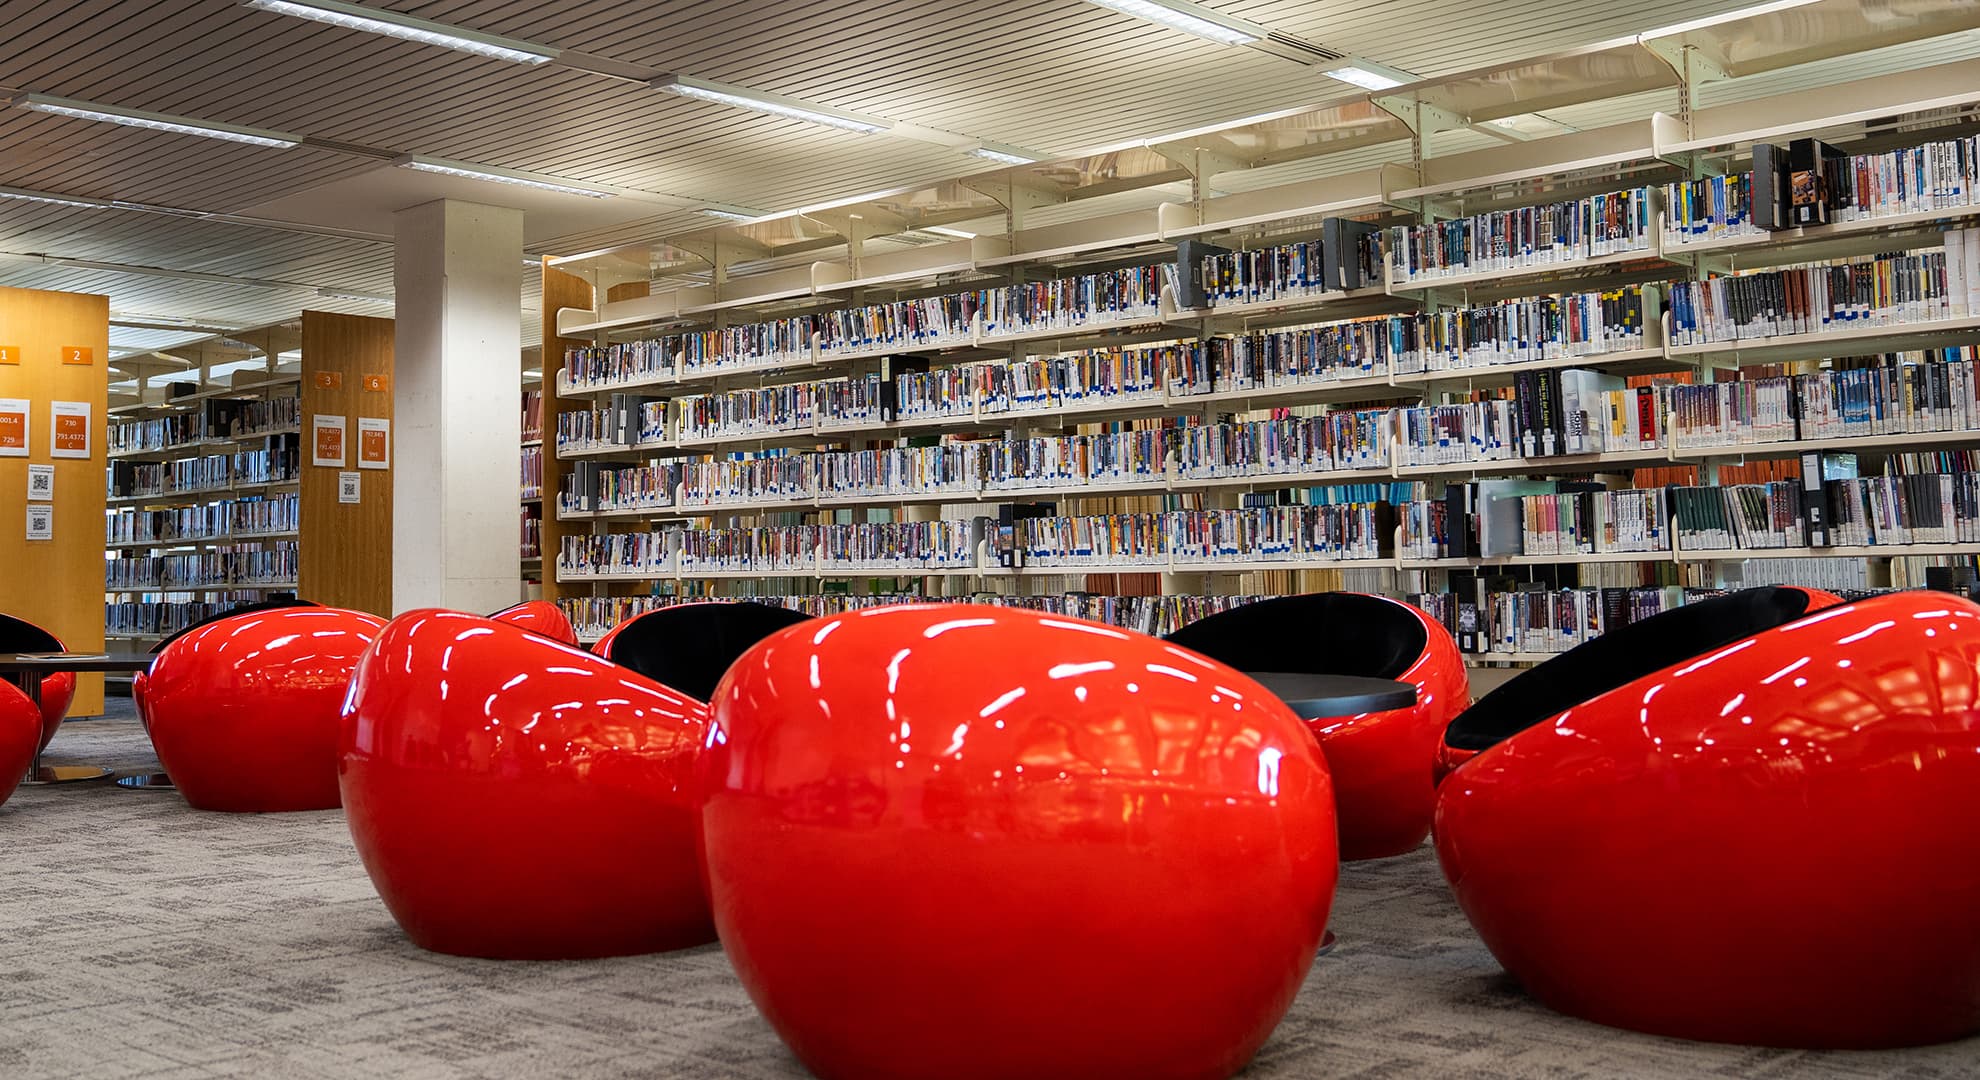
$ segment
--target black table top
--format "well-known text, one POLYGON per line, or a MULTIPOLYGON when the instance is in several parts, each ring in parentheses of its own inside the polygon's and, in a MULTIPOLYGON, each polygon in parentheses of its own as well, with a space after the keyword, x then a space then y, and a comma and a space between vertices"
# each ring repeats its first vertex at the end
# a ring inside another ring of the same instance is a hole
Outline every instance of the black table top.
POLYGON ((1356 715, 1363 713, 1410 707, 1416 703, 1416 687, 1411 683, 1359 676, 1272 672, 1245 672, 1248 676, 1280 698, 1300 717, 1308 720, 1356 715))
POLYGON ((109 672, 138 671, 148 669, 155 656, 150 653, 121 652, 117 653, 49 652, 29 652, 25 653, 0 653, 0 672, 63 672, 109 672))

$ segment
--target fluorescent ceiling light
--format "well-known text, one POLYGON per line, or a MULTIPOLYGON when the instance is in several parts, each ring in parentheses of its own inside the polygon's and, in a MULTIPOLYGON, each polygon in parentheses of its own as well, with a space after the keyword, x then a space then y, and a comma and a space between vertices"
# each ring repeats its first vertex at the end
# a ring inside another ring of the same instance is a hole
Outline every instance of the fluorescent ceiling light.
POLYGON ((392 12, 334 0, 246 0, 246 6, 264 11, 303 18, 340 27, 446 48, 490 58, 532 65, 543 63, 559 56, 558 50, 515 39, 481 33, 392 12))
POLYGON ((1043 159, 1044 155, 1035 153, 1011 146, 986 141, 965 150, 966 154, 987 160, 1004 164, 1015 165, 1030 164, 1043 159))
POLYGON ((398 166, 418 171, 497 183, 528 187, 553 192, 599 199, 612 197, 613 193, 534 177, 522 173, 485 166, 464 164, 417 156, 406 156, 395 161, 398 166))
POLYGON ((1088 0, 1094 4, 1227 45, 1246 45, 1266 38, 1270 31, 1262 25, 1222 14, 1189 0, 1088 0))
POLYGON ((958 229, 942 226, 924 226, 917 231, 935 234, 956 239, 974 239, 977 234, 958 229))
POLYGON ((530 378, 541 378, 541 369, 527 369, 522 372, 523 377, 530 378))
POLYGON ((703 215, 733 222, 746 222, 765 216, 762 212, 727 207, 708 206, 699 208, 697 212, 703 215))
POLYGON ((725 104, 784 117, 865 134, 877 133, 894 127, 894 121, 819 105, 782 95, 680 75, 664 75, 650 82, 654 88, 697 99, 725 104))
POLYGON ((125 109, 46 95, 29 93, 16 95, 11 102, 16 107, 50 114, 168 132, 206 137, 272 148, 293 148, 301 143, 301 137, 266 130, 125 109))
POLYGON ((92 209, 105 208, 105 204, 94 202, 48 195, 36 194, 13 190, 0 190, 0 199, 9 199, 68 207, 92 209))
POLYGON ((323 298, 382 303, 388 303, 392 302, 390 297, 335 289, 328 287, 321 287, 316 290, 318 295, 323 298))
POLYGON ((1373 91, 1382 91, 1420 80, 1419 76, 1360 58, 1348 58, 1340 65, 1324 72, 1328 77, 1373 91))

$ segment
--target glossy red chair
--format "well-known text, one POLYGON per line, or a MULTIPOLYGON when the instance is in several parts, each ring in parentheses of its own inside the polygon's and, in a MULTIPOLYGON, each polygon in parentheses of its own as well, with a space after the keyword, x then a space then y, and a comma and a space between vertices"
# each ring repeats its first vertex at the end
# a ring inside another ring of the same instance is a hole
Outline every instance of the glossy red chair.
MULTIPOLYGON (((282 597, 234 605, 192 623, 168 635, 153 645, 150 651, 154 655, 159 654, 185 635, 213 622, 236 615, 259 611, 284 610, 295 608, 321 608, 316 602, 288 597, 282 597)), ((148 720, 146 716, 145 695, 148 688, 148 672, 137 672, 132 679, 131 692, 134 706, 141 723, 148 731, 148 720)))
POLYGON ((0 681, 0 805, 4 805, 28 773, 40 748, 40 739, 43 728, 41 712, 26 694, 10 683, 0 681))
MULTIPOLYGON (((72 672, 58 672, 43 676, 39 691, 39 713, 41 720, 37 751, 44 749, 60 727, 73 700, 77 682, 76 674, 72 672)), ((0 652, 28 652, 67 651, 64 643, 52 633, 32 623, 11 615, 0 614, 0 652)))
POLYGON ((234 812, 266 812, 332 809, 338 807, 337 747, 341 705, 356 662, 386 622, 363 612, 310 606, 236 613, 206 623, 172 640, 155 658, 141 689, 146 725, 161 763, 189 804, 199 809, 234 812))
POLYGON ((1468 670, 1452 636, 1441 624, 1413 606, 1375 595, 1335 592, 1274 598, 1220 612, 1181 627, 1166 638, 1240 670, 1377 677, 1412 683, 1418 690, 1414 707, 1310 721, 1309 725, 1327 758, 1337 801, 1343 861, 1391 857, 1418 847, 1429 833, 1435 794, 1432 770, 1445 727, 1471 703, 1468 670))
POLYGON ((626 955, 685 947, 714 940, 713 928, 697 864, 691 765, 707 729, 704 706, 595 656, 509 624, 457 612, 417 611, 393 620, 358 667, 344 711, 340 779, 348 823, 359 854, 384 903, 415 945, 437 952, 502 959, 561 959, 626 955))
POLYGON ((1271 1032, 1295 995, 1322 939, 1338 871, 1333 801, 1325 761, 1301 721, 1279 700, 1239 672, 1152 637, 1034 611, 969 605, 925 605, 864 610, 784 629, 735 662, 715 693, 711 734, 699 764, 707 876, 721 942, 758 1008, 811 1071, 824 1078, 1067 1076, 1226 1077, 1242 1067, 1271 1032))
POLYGON ((1773 586, 1745 590, 1685 605, 1617 627, 1510 679, 1451 722, 1440 739, 1433 773, 1437 783, 1463 763, 1513 733, 1643 675, 1695 659, 1750 636, 1842 601, 1827 591, 1791 586, 1773 586))
MULTIPOLYGON (((1560 712, 1523 715, 1488 696, 1454 724, 1457 736, 1499 736, 1442 781, 1436 823, 1438 857, 1464 911, 1496 958, 1540 1001, 1559 1011, 1608 1025, 1684 1038, 1790 1048, 1879 1048, 1940 1042, 1980 1032, 1980 861, 1974 858, 1973 824, 1980 821, 1980 605, 1942 593, 1910 592, 1834 606, 1724 642, 1704 654, 1599 680, 1616 685, 1560 712)), ((1737 596, 1713 604, 1721 622, 1740 616, 1737 596)), ((1587 673, 1557 670, 1559 678, 1593 680, 1587 673)))
POLYGON ((737 657, 768 636, 790 626, 812 621, 812 617, 786 608, 749 602, 712 601, 674 605, 650 611, 618 624, 592 648, 595 653, 703 702, 708 701, 719 679, 737 657))
POLYGON ((577 634, 569 619, 555 603, 536 599, 511 606, 489 616, 492 620, 513 624, 540 635, 570 645, 578 644, 577 634))

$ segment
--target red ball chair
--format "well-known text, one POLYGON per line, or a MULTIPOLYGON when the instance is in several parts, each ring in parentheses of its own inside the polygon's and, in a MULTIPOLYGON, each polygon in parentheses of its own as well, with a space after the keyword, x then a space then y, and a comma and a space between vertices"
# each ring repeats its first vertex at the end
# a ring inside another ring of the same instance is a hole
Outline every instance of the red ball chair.
POLYGON ((1515 730, 1551 716, 1642 675, 1697 658, 1762 631, 1841 602, 1840 598, 1825 591, 1794 586, 1774 586, 1751 589, 1692 603, 1616 627, 1505 682, 1449 726, 1439 740, 1433 774, 1438 783, 1453 770, 1515 730))
POLYGON ((812 621, 812 617, 786 608, 749 602, 710 601, 674 605, 653 610, 618 624, 592 648, 595 653, 703 702, 708 701, 717 683, 732 662, 765 637, 791 626, 812 621))
POLYGON ((569 619, 555 603, 536 599, 515 605, 488 616, 493 620, 513 624, 540 635, 570 645, 578 644, 577 634, 569 619))
MULTIPOLYGON (((155 644, 150 651, 153 655, 161 653, 178 639, 210 623, 220 619, 256 611, 282 610, 300 607, 321 608, 316 602, 287 597, 276 597, 264 600, 233 605, 192 623, 165 637, 155 644)), ((148 672, 138 672, 132 677, 131 694, 135 710, 141 723, 148 730, 145 695, 148 688, 148 672)))
MULTIPOLYGON (((1790 1048, 1883 1048, 1935 1043, 1980 1032, 1980 868, 1972 833, 1980 817, 1980 605, 1946 594, 1909 591, 1826 608, 1647 671, 1640 662, 1611 677, 1557 669, 1559 677, 1603 689, 1563 711, 1523 715, 1488 696, 1453 724, 1458 736, 1498 734, 1498 741, 1461 765, 1440 784, 1436 829, 1438 855, 1463 910, 1500 963, 1548 1007, 1599 1023, 1682 1038, 1790 1048)), ((1712 604, 1711 619, 1652 621, 1723 638, 1716 625, 1742 616, 1743 593, 1712 604)))
POLYGON ((43 724, 41 712, 25 693, 10 683, 0 681, 0 805, 4 805, 27 774, 39 750, 43 724))
POLYGON ((1301 721, 1279 700, 1239 672, 1157 639, 1097 624, 1022 610, 962 604, 868 609, 781 630, 738 659, 715 692, 711 733, 700 761, 706 869, 720 939, 756 1006, 816 1075, 832 1078, 1228 1077, 1249 1060, 1286 1011, 1320 945, 1339 868, 1328 767, 1301 721))
POLYGON ((415 944, 436 952, 502 959, 571 959, 655 952, 713 941, 714 933, 697 865, 691 764, 707 729, 704 706, 595 656, 509 624, 461 613, 429 610, 409 613, 391 622, 358 667, 344 711, 340 777, 348 825, 367 871, 390 912, 415 944))
MULTIPOLYGON (((41 718, 36 753, 46 747, 63 722, 74 695, 77 681, 75 672, 55 672, 42 677, 39 692, 39 714, 41 718)), ((66 652, 65 644, 51 632, 15 616, 0 614, 0 652, 66 652)))
POLYGON ((1214 614, 1175 630, 1167 639, 1241 670, 1378 677, 1411 683, 1417 688, 1417 703, 1412 707, 1309 722, 1326 756, 1335 790, 1343 861, 1388 857, 1417 848, 1429 833, 1435 794, 1432 770, 1445 727, 1471 703, 1467 667, 1452 635, 1438 622, 1415 607, 1380 596, 1337 591, 1269 599, 1214 614))
POLYGON ((197 809, 236 812, 266 812, 332 809, 338 807, 337 750, 340 708, 357 661, 385 625, 385 620, 362 612, 309 606, 238 613, 208 622, 171 641, 155 658, 141 689, 146 725, 160 761, 188 802, 197 809))

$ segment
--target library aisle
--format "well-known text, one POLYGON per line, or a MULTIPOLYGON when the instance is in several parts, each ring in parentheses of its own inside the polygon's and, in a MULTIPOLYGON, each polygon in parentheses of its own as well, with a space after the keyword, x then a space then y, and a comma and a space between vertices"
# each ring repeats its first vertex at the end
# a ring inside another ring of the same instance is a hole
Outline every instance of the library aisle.
POLYGON ((827 13, 763 0, 645 12, 572 0, 522 7, 399 0, 86 0, 15 5, 0 61, 0 807, 13 864, 0 903, 34 1023, 0 1027, 7 1075, 1126 1077, 1617 1074, 1966 1075, 1980 1036, 1980 867, 1968 835, 1980 801, 1980 8, 1951 0, 1369 5, 1285 0, 854 0, 827 13))

